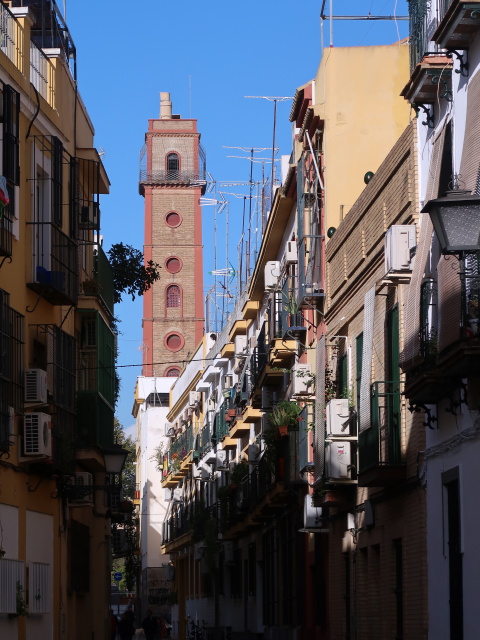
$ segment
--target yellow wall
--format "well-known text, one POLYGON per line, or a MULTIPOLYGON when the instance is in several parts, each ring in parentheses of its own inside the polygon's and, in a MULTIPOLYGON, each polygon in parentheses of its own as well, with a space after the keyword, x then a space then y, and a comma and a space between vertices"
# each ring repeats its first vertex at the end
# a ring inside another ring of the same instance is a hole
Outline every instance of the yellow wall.
POLYGON ((382 46, 331 48, 325 49, 315 80, 314 110, 324 121, 324 137, 323 141, 326 217, 326 229, 332 226, 337 227, 341 219, 341 205, 344 217, 365 186, 364 175, 369 171, 375 172, 386 155, 408 124, 410 117, 410 107, 399 94, 409 77, 409 47, 404 43, 382 46))

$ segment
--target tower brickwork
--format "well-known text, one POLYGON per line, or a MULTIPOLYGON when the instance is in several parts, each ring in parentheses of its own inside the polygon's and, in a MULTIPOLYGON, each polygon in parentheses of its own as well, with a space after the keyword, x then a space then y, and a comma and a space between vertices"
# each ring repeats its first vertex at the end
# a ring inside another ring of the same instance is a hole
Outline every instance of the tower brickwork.
POLYGON ((142 155, 140 179, 140 192, 145 198, 145 235, 144 250, 145 260, 152 260, 161 266, 161 277, 144 296, 143 323, 143 376, 176 376, 189 356, 193 353, 204 332, 202 243, 202 226, 200 198, 205 189, 205 155, 201 146, 196 119, 184 119, 172 114, 170 94, 160 93, 160 118, 150 120, 142 155))

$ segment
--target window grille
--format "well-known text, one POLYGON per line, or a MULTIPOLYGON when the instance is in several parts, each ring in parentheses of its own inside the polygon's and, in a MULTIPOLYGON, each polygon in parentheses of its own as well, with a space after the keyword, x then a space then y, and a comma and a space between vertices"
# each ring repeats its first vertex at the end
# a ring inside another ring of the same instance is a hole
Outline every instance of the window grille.
POLYGON ((29 613, 42 614, 51 612, 51 597, 50 574, 50 564, 32 562, 29 567, 29 613))
POLYGON ((167 308, 179 308, 180 306, 181 297, 180 290, 179 286, 175 285, 172 285, 167 288, 167 308))
POLYGON ((175 153, 171 153, 167 155, 167 171, 179 171, 179 158, 177 154, 175 153))
POLYGON ((0 561, 0 613, 11 613, 15 614, 17 609, 17 592, 18 584, 23 590, 24 582, 24 563, 18 560, 2 559, 0 561))

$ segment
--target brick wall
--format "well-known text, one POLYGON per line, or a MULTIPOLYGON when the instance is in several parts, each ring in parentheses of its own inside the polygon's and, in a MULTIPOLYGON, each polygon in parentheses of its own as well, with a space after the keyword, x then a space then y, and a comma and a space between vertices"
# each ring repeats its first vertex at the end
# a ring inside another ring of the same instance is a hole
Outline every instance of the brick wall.
MULTIPOLYGON (((411 415, 403 395, 401 399, 401 456, 407 467, 406 474, 409 481, 393 490, 387 487, 357 487, 351 511, 369 499, 374 506, 375 526, 358 531, 356 543, 346 531, 346 515, 332 510, 333 520, 329 533, 331 590, 329 618, 332 640, 344 640, 346 631, 346 560, 350 563, 351 629, 357 627, 357 640, 381 640, 395 636, 397 620, 395 543, 401 542, 402 554, 404 640, 419 640, 426 637, 426 568, 425 495, 417 480, 418 452, 424 449, 425 433, 420 414, 411 415)), ((400 350, 403 342, 403 309, 407 285, 385 280, 384 246, 386 230, 393 224, 414 224, 417 220, 417 174, 415 152, 416 124, 412 123, 404 132, 328 243, 326 250, 327 294, 327 343, 340 345, 339 351, 332 347, 327 349, 327 360, 335 371, 337 355, 349 349, 350 380, 355 386, 356 368, 356 338, 363 330, 363 305, 365 293, 375 284, 376 290, 371 380, 387 380, 388 370, 387 315, 398 304, 400 333, 400 350), (335 335, 347 335, 347 345, 340 339, 334 339, 335 335)), ((362 524, 363 514, 360 508, 357 514, 357 523, 362 524)), ((356 400, 356 388, 352 394, 356 400)))

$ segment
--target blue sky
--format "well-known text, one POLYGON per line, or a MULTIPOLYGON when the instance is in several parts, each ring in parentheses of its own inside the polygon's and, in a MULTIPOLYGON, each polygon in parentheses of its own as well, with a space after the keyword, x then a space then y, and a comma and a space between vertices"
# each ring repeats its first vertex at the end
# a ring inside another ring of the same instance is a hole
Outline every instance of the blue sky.
MULTIPOLYGON (((77 49, 77 72, 80 92, 95 127, 95 145, 106 151, 103 160, 111 182, 111 193, 101 199, 103 246, 108 250, 112 243, 125 242, 143 250, 143 199, 138 193, 139 153, 143 143, 148 119, 158 117, 160 91, 170 91, 174 113, 197 119, 207 157, 207 169, 217 181, 248 181, 250 162, 227 155, 248 155, 241 151, 224 147, 272 147, 273 104, 265 100, 247 99, 243 96, 293 96, 297 87, 314 77, 321 56, 320 11, 323 0, 244 0, 240 3, 212 0, 203 3, 191 0, 179 3, 156 0, 66 0, 66 21, 77 49)), ((119 359, 122 388, 117 414, 125 428, 133 424, 131 413, 136 376, 141 373, 140 364, 142 300, 125 299, 115 310, 120 320, 119 359)), ((390 43, 407 36, 408 22, 333 21, 333 46, 354 46, 390 43)), ((333 15, 407 15, 407 0, 333 0, 333 15)), ((243 201, 235 196, 226 196, 229 200, 229 256, 236 269, 236 246, 239 238, 243 201)), ((277 105, 277 143, 281 154, 291 154, 290 100, 277 105)), ((213 224, 214 206, 203 207, 205 290, 211 285, 213 224)), ((225 212, 217 216, 217 245, 225 245, 225 212)), ((329 24, 324 21, 324 44, 329 45, 329 24)), ((227 267, 220 256, 216 268, 227 267)), ((254 164, 258 179, 262 165, 254 164)), ((224 188, 228 192, 240 192, 233 188, 224 188)), ((56 1, 63 9, 63 0, 56 1)))

